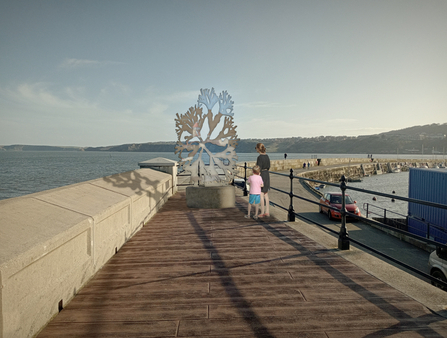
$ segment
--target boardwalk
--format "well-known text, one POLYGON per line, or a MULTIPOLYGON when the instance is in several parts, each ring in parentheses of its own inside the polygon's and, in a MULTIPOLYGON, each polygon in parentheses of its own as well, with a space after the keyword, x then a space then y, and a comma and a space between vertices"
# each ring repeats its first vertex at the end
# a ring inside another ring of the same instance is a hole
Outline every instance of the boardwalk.
POLYGON ((125 245, 52 322, 40 333, 39 338, 60 337, 294 337, 321 338, 378 337, 447 337, 447 319, 433 313, 423 305, 383 282, 326 248, 277 220, 256 221, 244 218, 247 203, 244 198, 238 197, 234 209, 209 210, 187 209, 184 191, 173 196, 145 227, 125 245))

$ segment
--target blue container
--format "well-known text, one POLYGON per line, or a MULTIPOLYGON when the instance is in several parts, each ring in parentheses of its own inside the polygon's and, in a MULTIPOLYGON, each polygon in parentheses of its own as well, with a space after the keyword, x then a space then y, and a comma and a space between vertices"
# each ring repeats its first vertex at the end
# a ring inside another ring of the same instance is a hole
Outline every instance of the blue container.
MULTIPOLYGON (((408 228, 409 232, 443 243, 447 243, 447 210, 410 202, 408 205, 408 228)), ((409 198, 427 201, 447 205, 447 169, 442 169, 410 168, 409 183, 409 198)))

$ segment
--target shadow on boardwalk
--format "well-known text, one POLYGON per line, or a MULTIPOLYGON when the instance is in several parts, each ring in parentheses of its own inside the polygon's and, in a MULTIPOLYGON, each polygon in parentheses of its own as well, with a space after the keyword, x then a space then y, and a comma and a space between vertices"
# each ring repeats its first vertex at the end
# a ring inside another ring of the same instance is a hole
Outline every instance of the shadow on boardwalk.
POLYGON ((215 210, 187 208, 184 191, 170 198, 165 205, 107 264, 54 320, 42 331, 39 337, 291 337, 335 338, 364 337, 447 337, 447 320, 435 314, 419 303, 283 223, 272 218, 264 221, 245 219, 246 201, 238 196, 236 208, 215 210))

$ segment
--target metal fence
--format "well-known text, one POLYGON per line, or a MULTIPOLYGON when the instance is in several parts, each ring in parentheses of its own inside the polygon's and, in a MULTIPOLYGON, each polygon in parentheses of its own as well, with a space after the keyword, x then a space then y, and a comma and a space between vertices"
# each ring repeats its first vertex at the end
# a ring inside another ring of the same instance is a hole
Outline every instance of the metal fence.
MULTIPOLYGON (((270 174, 288 177, 290 180, 290 189, 288 192, 271 186, 270 189, 274 190, 287 195, 290 197, 290 203, 288 209, 270 200, 270 204, 288 212, 287 221, 295 221, 295 216, 319 226, 332 233, 337 234, 337 231, 329 228, 322 224, 296 213, 294 209, 294 198, 331 209, 341 213, 341 226, 338 235, 338 248, 341 250, 348 250, 351 242, 363 247, 383 257, 444 287, 447 288, 447 283, 436 278, 409 265, 381 252, 374 248, 349 237, 348 231, 346 227, 346 218, 349 217, 366 221, 384 229, 392 230, 425 243, 430 244, 438 248, 447 249, 447 245, 409 232, 404 229, 400 229, 375 220, 368 219, 364 217, 356 215, 347 211, 345 201, 345 191, 349 189, 369 194, 410 202, 422 204, 438 208, 447 209, 447 205, 420 200, 363 189, 347 186, 347 178, 342 174, 338 184, 330 182, 316 180, 294 175, 293 169, 290 169, 290 174, 274 172, 270 171, 270 174), (294 179, 332 186, 340 188, 342 195, 342 205, 341 209, 330 206, 293 194, 293 181, 294 179)), ((245 166, 238 166, 244 168, 244 177, 236 176, 244 180, 241 186, 244 192, 244 196, 248 195, 247 187, 246 183, 247 179, 247 169, 251 169, 245 161, 245 166)))

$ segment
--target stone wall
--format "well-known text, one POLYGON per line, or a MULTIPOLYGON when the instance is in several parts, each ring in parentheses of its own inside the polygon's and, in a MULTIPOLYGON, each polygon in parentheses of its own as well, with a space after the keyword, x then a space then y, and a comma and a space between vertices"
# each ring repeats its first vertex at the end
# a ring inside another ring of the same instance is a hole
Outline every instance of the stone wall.
POLYGON ((176 190, 175 181, 173 175, 150 169, 137 170, 11 199, 0 201, 0 338, 21 338, 34 336, 62 309, 103 265, 150 219, 176 190))
MULTIPOLYGON (((343 175, 351 177, 361 177, 378 174, 385 172, 389 172, 398 166, 405 170, 410 166, 416 167, 420 167, 427 164, 431 166, 440 161, 424 160, 399 160, 380 159, 372 161, 367 158, 323 158, 318 166, 315 159, 272 160, 270 171, 280 172, 298 169, 302 169, 304 163, 306 163, 306 171, 312 172, 312 174, 306 174, 301 171, 299 175, 310 178, 326 181, 333 182, 335 177, 339 176, 336 181, 343 175), (307 169, 307 163, 310 163, 310 167, 307 169), (314 176, 311 177, 306 175, 314 176)), ((254 160, 249 162, 243 162, 238 163, 238 169, 237 174, 238 178, 244 178, 244 165, 246 163, 248 168, 253 167, 256 163, 254 160)), ((247 177, 251 175, 251 170, 247 170, 247 177)))

